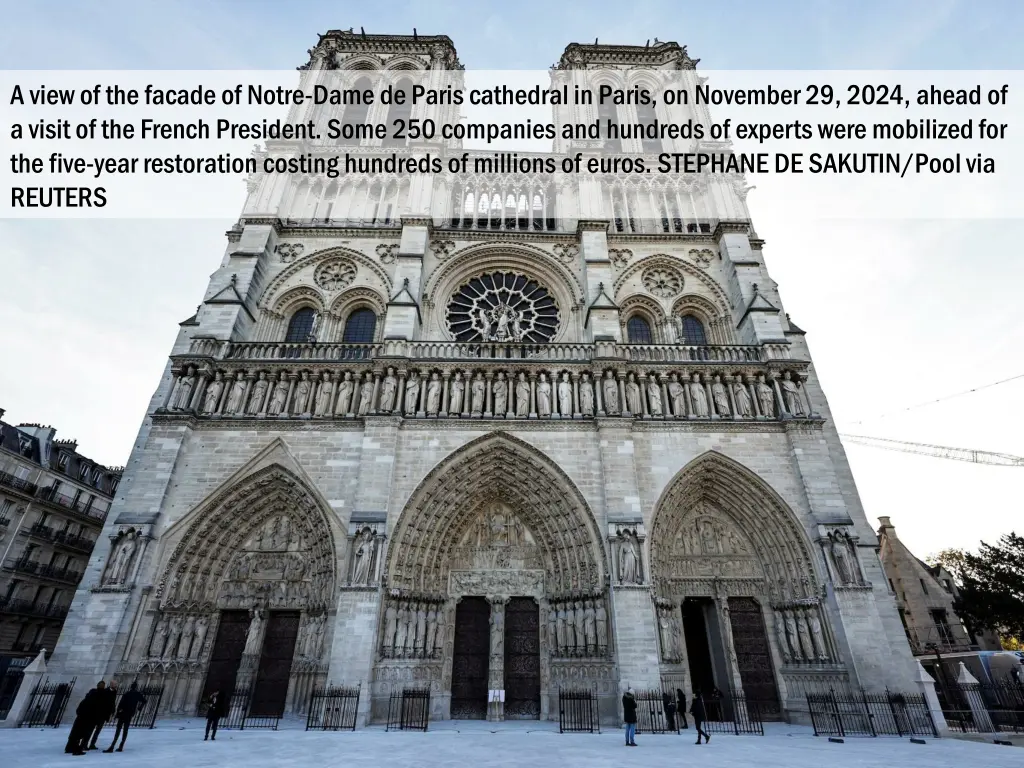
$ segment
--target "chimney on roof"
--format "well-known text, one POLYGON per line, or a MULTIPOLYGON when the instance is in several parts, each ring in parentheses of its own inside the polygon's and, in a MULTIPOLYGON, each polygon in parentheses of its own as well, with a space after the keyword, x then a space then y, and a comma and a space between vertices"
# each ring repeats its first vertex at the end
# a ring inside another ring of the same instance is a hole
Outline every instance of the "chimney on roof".
POLYGON ((882 516, 878 518, 880 525, 879 534, 881 534, 883 529, 886 531, 889 536, 895 537, 895 528, 891 523, 890 516, 882 516))

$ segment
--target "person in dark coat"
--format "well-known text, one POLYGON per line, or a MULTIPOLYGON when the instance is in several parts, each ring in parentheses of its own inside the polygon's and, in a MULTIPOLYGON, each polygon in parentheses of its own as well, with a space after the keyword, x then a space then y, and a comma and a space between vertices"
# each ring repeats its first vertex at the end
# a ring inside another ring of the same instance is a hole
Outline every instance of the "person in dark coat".
POLYGON ((702 729, 702 724, 706 719, 706 714, 702 695, 699 690, 695 690, 693 696, 691 704, 690 712, 693 718, 697 732, 697 739, 696 744, 701 744, 701 736, 705 738, 705 743, 709 743, 711 736, 702 729))
POLYGON ((218 691, 215 691, 210 695, 206 718, 206 727, 204 739, 215 740, 216 733, 220 719, 227 714, 228 704, 228 698, 218 691))
POLYGON ((128 692, 122 696, 116 710, 116 727, 113 740, 108 748, 103 751, 107 753, 113 753, 120 734, 120 744, 115 751, 122 751, 126 740, 130 724, 136 713, 145 707, 145 696, 138 691, 138 683, 133 681, 130 686, 128 692))
POLYGON ((686 716, 686 698, 682 689, 676 689, 676 709, 678 718, 681 720, 680 729, 688 729, 688 724, 686 716))
POLYGON ((623 718, 626 730, 626 746, 637 746, 635 742, 635 737, 637 718, 637 703, 632 688, 627 688, 622 698, 623 714, 623 718))
POLYGON ((65 753, 76 755, 84 755, 90 737, 95 726, 95 720, 102 708, 102 702, 105 695, 105 682, 101 680, 94 689, 89 690, 76 709, 76 713, 65 749, 65 753))
POLYGON ((667 730, 672 731, 677 730, 675 721, 676 707, 674 697, 668 692, 663 691, 663 703, 667 730))
POLYGON ((101 731, 105 724, 114 714, 117 701, 117 690, 115 681, 111 681, 102 693, 102 697, 98 699, 97 708, 87 749, 94 750, 98 748, 96 743, 101 731))

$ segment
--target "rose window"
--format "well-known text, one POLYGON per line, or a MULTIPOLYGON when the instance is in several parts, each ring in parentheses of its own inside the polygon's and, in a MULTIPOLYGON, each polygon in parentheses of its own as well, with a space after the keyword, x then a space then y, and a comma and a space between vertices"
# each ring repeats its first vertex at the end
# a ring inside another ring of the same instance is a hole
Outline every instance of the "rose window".
POLYGON ((655 296, 666 298, 676 295, 682 290, 683 278, 676 270, 669 268, 653 268, 643 272, 642 281, 647 290, 655 296))
POLYGON ((455 340, 466 342, 477 341, 538 343, 550 341, 558 331, 560 316, 558 307, 551 293, 535 280, 513 272, 496 271, 474 277, 457 290, 449 302, 446 317, 447 326, 455 340))
POLYGON ((333 260, 321 264, 314 273, 314 279, 317 285, 323 289, 329 291, 338 290, 345 287, 351 283, 355 277, 357 269, 352 262, 341 260, 333 260))

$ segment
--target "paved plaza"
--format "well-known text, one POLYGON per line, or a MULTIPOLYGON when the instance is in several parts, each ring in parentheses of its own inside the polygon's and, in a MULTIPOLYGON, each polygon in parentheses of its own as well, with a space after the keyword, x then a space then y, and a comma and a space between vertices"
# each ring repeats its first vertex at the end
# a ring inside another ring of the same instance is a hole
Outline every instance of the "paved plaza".
MULTIPOLYGON (((592 768, 635 766, 699 765, 717 768, 824 768, 883 766, 887 768, 962 768, 969 765, 990 768, 1019 768, 1024 762, 1024 752, 1017 748, 947 739, 929 739, 923 746, 898 738, 849 738, 840 745, 814 735, 810 728, 768 723, 765 736, 713 736, 710 745, 695 746, 691 734, 637 736, 638 748, 626 748, 621 730, 605 730, 600 734, 560 734, 552 723, 531 722, 499 724, 449 721, 431 725, 429 732, 387 732, 380 726, 349 732, 305 732, 300 721, 285 722, 279 731, 221 731, 216 742, 203 742, 203 720, 161 720, 156 729, 132 731, 124 753, 103 754, 97 751, 78 758, 62 753, 69 728, 0 731, 0 752, 4 766, 34 768, 74 765, 99 766, 149 766, 153 768, 190 768, 242 766, 249 768, 307 768, 311 766, 419 766, 435 768, 462 766, 592 768)), ((105 749, 113 734, 108 727, 100 740, 105 749)))

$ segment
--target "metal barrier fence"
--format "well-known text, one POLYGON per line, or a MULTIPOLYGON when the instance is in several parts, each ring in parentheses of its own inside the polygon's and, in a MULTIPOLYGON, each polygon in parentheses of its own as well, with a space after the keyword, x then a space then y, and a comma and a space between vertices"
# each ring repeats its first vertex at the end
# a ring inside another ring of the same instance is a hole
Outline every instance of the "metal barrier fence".
POLYGON ((636 690, 635 697, 637 704, 637 722, 636 733, 641 734, 649 734, 678 733, 675 715, 675 698, 666 692, 656 689, 636 690))
POLYGON ((392 691, 389 702, 389 711, 387 731, 394 729, 427 731, 429 722, 430 708, 430 690, 428 686, 424 688, 404 688, 400 691, 392 691))
POLYGON ((1008 681, 999 683, 980 683, 972 684, 942 683, 937 688, 941 707, 949 728, 955 731, 967 733, 982 733, 1001 732, 1024 733, 1024 684, 1008 681))
POLYGON ((833 690, 827 693, 807 693, 807 700, 815 735, 836 736, 939 736, 926 701, 923 695, 889 692, 870 694, 863 691, 859 694, 837 693, 833 690))
POLYGON ((250 686, 242 686, 235 689, 231 694, 227 713, 219 722, 218 729, 229 730, 262 729, 277 730, 284 712, 255 715, 250 713, 252 690, 250 686))
POLYGON ((743 694, 729 694, 720 693, 707 696, 697 695, 703 705, 705 716, 701 726, 706 733, 742 735, 763 735, 763 713, 771 703, 765 703, 747 697, 743 694))
POLYGON ((314 688, 311 694, 307 713, 306 730, 355 730, 361 687, 329 686, 322 688, 314 688))
POLYGON ((51 683, 48 679, 37 683, 31 694, 29 705, 18 727, 59 727, 77 678, 72 678, 70 682, 51 683))
POLYGON ((597 690, 587 689, 563 689, 559 688, 559 733, 600 733, 597 690))
MULTIPOLYGON (((130 723, 132 728, 147 728, 151 729, 155 726, 155 722, 165 687, 161 685, 139 686, 137 691, 144 696, 145 701, 136 711, 130 723)), ((129 690, 129 685, 121 685, 117 691, 115 708, 108 720, 107 724, 114 724, 117 720, 117 709, 120 705, 122 698, 129 690)))

